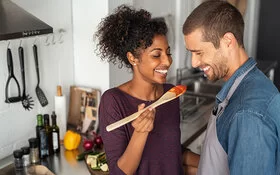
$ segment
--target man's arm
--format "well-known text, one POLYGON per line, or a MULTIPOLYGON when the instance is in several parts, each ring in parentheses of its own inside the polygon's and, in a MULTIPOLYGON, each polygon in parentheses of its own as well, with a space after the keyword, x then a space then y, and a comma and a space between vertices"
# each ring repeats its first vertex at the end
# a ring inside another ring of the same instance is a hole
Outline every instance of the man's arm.
POLYGON ((256 175, 261 174, 276 174, 276 158, 277 144, 278 146, 276 131, 274 130, 273 123, 270 118, 258 113, 251 111, 241 111, 236 114, 230 126, 229 134, 228 139, 228 160, 229 162, 230 174, 252 174, 256 175))

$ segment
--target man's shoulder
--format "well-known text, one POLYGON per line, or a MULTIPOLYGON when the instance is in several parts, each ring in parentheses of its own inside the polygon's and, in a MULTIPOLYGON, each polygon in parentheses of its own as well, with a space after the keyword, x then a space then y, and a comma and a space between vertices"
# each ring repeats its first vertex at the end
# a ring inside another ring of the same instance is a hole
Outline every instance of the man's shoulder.
POLYGON ((256 69, 256 71, 254 71, 247 77, 243 79, 245 80, 241 82, 240 86, 237 90, 237 92, 236 96, 238 96, 240 101, 243 103, 244 107, 252 106, 256 106, 260 105, 261 108, 265 107, 265 104, 267 104, 271 101, 273 97, 280 93, 279 92, 278 90, 271 80, 266 77, 260 70, 256 69))
POLYGON ((251 74, 251 77, 244 79, 234 93, 232 97, 229 102, 229 104, 225 111, 225 113, 218 123, 224 123, 228 127, 236 120, 243 118, 250 120, 250 118, 255 118, 263 122, 271 121, 268 123, 275 123, 275 118, 280 121, 280 101, 279 92, 270 80, 265 77, 256 71, 254 74, 251 74))
POLYGON ((278 123, 280 129, 280 93, 277 94, 273 97, 268 105, 267 114, 277 123, 278 123))

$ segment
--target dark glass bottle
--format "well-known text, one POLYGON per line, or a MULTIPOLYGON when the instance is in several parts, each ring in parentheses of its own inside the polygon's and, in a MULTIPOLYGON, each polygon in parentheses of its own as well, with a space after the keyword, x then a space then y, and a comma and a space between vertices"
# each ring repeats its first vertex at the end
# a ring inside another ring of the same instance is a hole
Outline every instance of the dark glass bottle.
POLYGON ((56 153, 60 152, 60 136, 59 127, 57 125, 56 119, 57 117, 54 111, 53 111, 51 116, 52 120, 52 127, 51 125, 52 133, 52 140, 53 152, 56 153))
POLYGON ((48 147, 48 151, 49 155, 52 155, 53 153, 52 138, 52 131, 49 120, 49 114, 44 114, 44 126, 46 131, 47 139, 48 147))
POLYGON ((45 128, 43 124, 43 117, 40 113, 39 115, 38 113, 37 118, 36 135, 39 141, 39 154, 40 158, 44 158, 48 156, 49 154, 48 150, 48 146, 47 133, 45 128))

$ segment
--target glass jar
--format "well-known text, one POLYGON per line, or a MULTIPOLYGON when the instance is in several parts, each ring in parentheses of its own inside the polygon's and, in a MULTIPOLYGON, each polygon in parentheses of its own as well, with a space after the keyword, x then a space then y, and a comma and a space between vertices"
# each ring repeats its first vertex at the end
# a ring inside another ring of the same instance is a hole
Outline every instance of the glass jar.
POLYGON ((22 160, 23 158, 23 166, 25 166, 25 167, 29 165, 30 165, 30 148, 28 147, 22 147, 21 149, 23 153, 22 160))
POLYGON ((22 158, 23 154, 22 150, 16 150, 13 152, 14 158, 15 171, 16 170, 22 170, 23 168, 23 159, 22 158))
POLYGON ((30 149, 30 163, 33 164, 38 164, 40 160, 39 157, 39 152, 38 143, 38 139, 36 138, 31 138, 27 141, 29 141, 30 149))

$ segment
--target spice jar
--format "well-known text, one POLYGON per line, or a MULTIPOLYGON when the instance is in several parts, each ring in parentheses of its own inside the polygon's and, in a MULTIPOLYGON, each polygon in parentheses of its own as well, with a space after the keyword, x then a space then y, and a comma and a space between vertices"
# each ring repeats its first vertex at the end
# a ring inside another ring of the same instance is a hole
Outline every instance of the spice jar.
POLYGON ((21 149, 23 153, 22 160, 23 158, 23 166, 25 166, 25 167, 29 165, 30 165, 30 148, 28 147, 22 147, 21 149))
POLYGON ((22 158, 23 154, 22 150, 16 150, 13 152, 14 158, 15 171, 16 170, 22 170, 23 168, 23 159, 22 158))
POLYGON ((30 151, 30 162, 31 164, 35 164, 39 163, 40 159, 39 158, 39 152, 38 143, 38 139, 36 138, 31 138, 29 139, 30 151))

